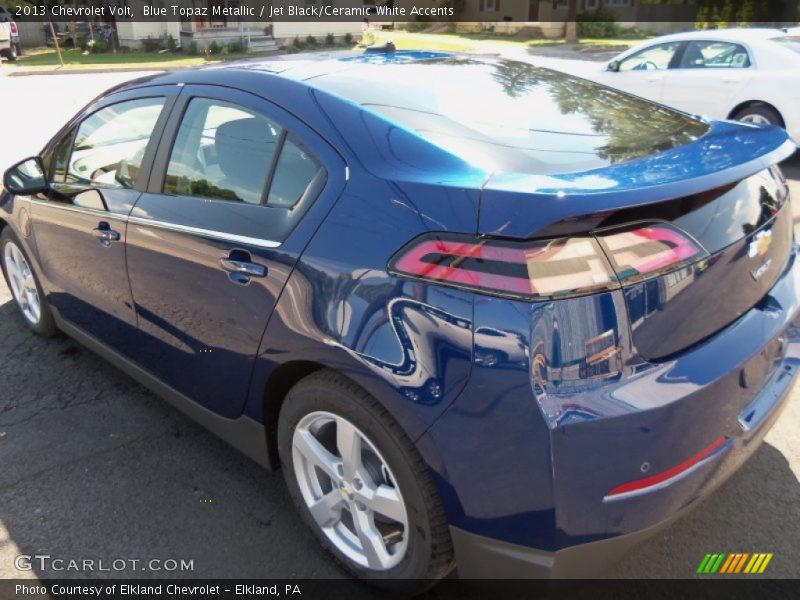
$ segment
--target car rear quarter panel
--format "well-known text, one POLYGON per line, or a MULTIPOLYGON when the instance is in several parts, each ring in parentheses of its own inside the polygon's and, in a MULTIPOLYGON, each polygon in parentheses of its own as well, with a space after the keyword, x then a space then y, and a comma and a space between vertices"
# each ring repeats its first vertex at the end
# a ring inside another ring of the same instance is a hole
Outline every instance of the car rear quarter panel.
POLYGON ((265 334, 257 360, 248 409, 249 415, 262 420, 263 394, 273 370, 292 361, 310 361, 343 372, 379 400, 395 418, 413 441, 454 399, 466 383, 472 363, 472 294, 394 277, 387 273, 387 264, 393 253, 413 238, 435 226, 439 230, 463 226, 464 214, 473 215, 470 226, 474 231, 477 191, 383 180, 356 169, 346 189, 310 243, 287 282, 265 334))

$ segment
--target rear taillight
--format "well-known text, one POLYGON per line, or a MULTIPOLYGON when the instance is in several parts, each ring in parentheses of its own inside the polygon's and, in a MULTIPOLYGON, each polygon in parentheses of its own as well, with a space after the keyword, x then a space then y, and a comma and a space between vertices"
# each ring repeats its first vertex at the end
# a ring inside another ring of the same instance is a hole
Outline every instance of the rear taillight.
POLYGON ((413 241, 398 252, 389 264, 389 272, 397 275, 430 281, 489 294, 533 300, 561 298, 620 288, 620 284, 673 270, 706 256, 706 252, 701 246, 673 227, 663 224, 655 224, 622 231, 605 231, 595 236, 570 237, 551 240, 508 241, 445 233, 428 234, 413 241))
POLYGON ((596 235, 608 257, 619 281, 630 282, 646 278, 669 271, 673 271, 707 256, 705 249, 687 235, 671 225, 659 223, 622 231, 600 232, 596 235))
POLYGON ((590 292, 617 286, 614 275, 597 242, 591 238, 568 238, 546 241, 511 242, 438 234, 416 240, 399 252, 388 269, 397 274, 499 295, 519 297, 527 299, 543 299, 590 292))
POLYGON ((17 34, 18 32, 17 25, 14 21, 10 22, 10 30, 12 34, 17 34))

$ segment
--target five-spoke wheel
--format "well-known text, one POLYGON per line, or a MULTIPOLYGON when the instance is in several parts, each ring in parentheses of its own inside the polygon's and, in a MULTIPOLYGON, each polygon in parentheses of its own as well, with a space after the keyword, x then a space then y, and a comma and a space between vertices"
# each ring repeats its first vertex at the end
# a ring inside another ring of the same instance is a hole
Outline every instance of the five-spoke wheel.
POLYGON ((427 467, 415 447, 382 405, 363 389, 342 375, 322 369, 304 378, 292 388, 283 402, 278 419, 278 449, 290 493, 304 519, 327 549, 354 574, 379 585, 403 592, 420 591, 448 573, 454 567, 452 544, 444 511, 427 467))
POLYGON ((304 500, 314 520, 335 547, 359 565, 376 570, 387 570, 398 564, 404 556, 408 545, 408 516, 406 507, 391 470, 375 446, 358 428, 345 418, 326 412, 313 412, 303 417, 294 430, 292 451, 295 474, 304 500))
POLYGON ((56 329, 50 309, 45 299, 30 260, 17 237, 7 225, 0 235, 0 264, 8 286, 24 320, 29 327, 39 335, 48 336, 54 334, 56 329))

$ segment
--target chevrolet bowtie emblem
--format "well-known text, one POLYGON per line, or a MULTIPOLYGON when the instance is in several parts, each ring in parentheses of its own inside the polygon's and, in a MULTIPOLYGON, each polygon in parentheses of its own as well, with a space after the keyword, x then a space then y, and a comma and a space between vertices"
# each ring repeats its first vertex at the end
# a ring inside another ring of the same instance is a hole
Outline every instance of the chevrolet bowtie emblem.
POLYGON ((756 234, 752 241, 750 242, 748 250, 748 256, 752 258, 764 256, 769 248, 772 238, 772 234, 771 230, 765 230, 756 234))

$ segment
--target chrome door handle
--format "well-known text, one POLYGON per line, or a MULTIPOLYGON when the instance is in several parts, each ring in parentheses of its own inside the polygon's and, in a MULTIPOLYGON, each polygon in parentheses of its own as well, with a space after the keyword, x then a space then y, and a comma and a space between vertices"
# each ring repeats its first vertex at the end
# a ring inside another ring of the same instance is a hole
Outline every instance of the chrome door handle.
POLYGON ((99 243, 105 247, 110 246, 111 242, 120 241, 120 233, 111 229, 107 222, 100 222, 98 227, 92 230, 93 235, 101 242, 99 243))
POLYGON ((267 268, 262 265, 256 263, 231 259, 229 258, 220 258, 220 264, 224 270, 230 273, 239 274, 251 277, 265 277, 267 274, 267 268))

